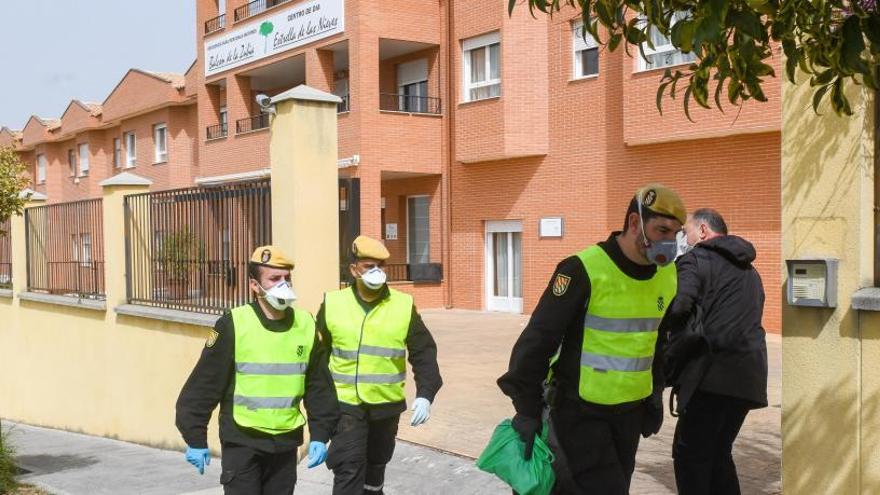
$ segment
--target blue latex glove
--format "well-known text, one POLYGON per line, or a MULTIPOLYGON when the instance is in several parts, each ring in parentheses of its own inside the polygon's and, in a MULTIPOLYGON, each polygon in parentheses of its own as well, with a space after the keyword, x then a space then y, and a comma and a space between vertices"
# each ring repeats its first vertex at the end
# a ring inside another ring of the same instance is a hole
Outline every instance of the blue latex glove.
POLYGON ((186 460, 197 468, 200 474, 204 474, 205 465, 210 465, 210 454, 208 449, 205 449, 188 447, 185 454, 186 460))
POLYGON ((424 398, 417 398, 413 403, 412 409, 413 413, 411 425, 415 427, 427 422, 430 417, 430 410, 431 402, 424 398))
POLYGON ((309 445, 308 457, 308 461, 307 467, 311 469, 319 465, 325 461, 327 454, 327 447, 325 443, 317 441, 311 441, 309 445))

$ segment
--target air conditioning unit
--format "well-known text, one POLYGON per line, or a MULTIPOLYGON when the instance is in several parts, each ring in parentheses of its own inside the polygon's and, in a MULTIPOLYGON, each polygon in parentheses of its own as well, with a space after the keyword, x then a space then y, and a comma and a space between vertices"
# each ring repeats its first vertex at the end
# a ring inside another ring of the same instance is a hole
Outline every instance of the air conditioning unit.
POLYGON ((416 283, 439 282, 442 280, 442 264, 438 263, 422 263, 418 264, 409 264, 409 272, 410 280, 416 283))

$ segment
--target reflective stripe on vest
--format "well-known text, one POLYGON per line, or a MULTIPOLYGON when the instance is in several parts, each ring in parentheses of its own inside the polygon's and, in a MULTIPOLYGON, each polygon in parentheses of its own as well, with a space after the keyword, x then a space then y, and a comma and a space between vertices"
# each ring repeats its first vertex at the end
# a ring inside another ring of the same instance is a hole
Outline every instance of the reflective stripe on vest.
POLYGON ((405 361, 406 355, 406 341, 413 309, 413 298, 408 295, 389 288, 391 294, 366 313, 354 294, 354 287, 325 294, 324 316, 332 339, 332 347, 329 365, 339 400, 346 403, 356 405, 363 403, 374 404, 399 402, 405 400, 404 388, 406 375, 405 361))
POLYGON ((303 427, 306 421, 298 408, 305 391, 305 377, 315 337, 314 321, 308 312, 294 308, 294 320, 290 329, 280 332, 274 332, 264 328, 252 306, 244 305, 231 310, 235 336, 235 387, 233 397, 233 418, 238 425, 272 434, 279 434, 303 427))
POLYGON ((612 405, 640 400, 650 395, 653 387, 652 368, 658 327, 666 309, 676 294, 677 276, 674 264, 657 268, 656 274, 649 280, 633 279, 622 272, 601 247, 594 246, 578 253, 590 280, 590 297, 585 317, 579 385, 579 396, 586 401, 599 404, 612 405))

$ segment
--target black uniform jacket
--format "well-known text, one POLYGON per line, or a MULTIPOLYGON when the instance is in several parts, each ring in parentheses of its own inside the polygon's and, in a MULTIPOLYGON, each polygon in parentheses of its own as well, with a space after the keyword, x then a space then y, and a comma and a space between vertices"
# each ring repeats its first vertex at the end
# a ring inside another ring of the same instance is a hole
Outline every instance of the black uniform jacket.
MULTIPOLYGON (((559 263, 526 327, 514 346, 510 360, 508 372, 498 379, 498 384, 502 391, 511 398, 517 413, 536 418, 541 416, 543 405, 543 384, 547 376, 552 356, 559 350, 560 355, 554 366, 554 376, 557 381, 557 397, 566 404, 581 405, 602 409, 606 407, 585 402, 579 397, 580 366, 585 315, 591 292, 590 277, 578 256, 571 256, 559 263), (567 276, 568 284, 563 291, 559 288, 564 285, 567 276), (554 283, 558 287, 554 293, 554 283)), ((628 259, 622 252, 616 239, 619 232, 613 232, 608 239, 598 244, 627 276, 639 280, 648 280, 656 274, 656 265, 640 265, 628 259)), ((658 338, 652 370, 655 394, 662 393, 663 385, 661 344, 663 339, 658 338)), ((637 402, 612 406, 616 409, 624 409, 642 402, 637 402)))
MULTIPOLYGON (((408 359, 413 372, 416 388, 416 397, 425 398, 433 403, 435 397, 442 385, 442 381, 437 360, 437 346, 432 336, 414 306, 406 340, 408 359)), ((406 401, 383 404, 363 404, 359 407, 367 412, 369 419, 377 420, 397 415, 406 410, 406 401)), ((332 336, 327 328, 325 314, 325 304, 321 304, 316 321, 317 328, 328 349, 332 349, 332 336)), ((352 291, 366 314, 382 301, 390 296, 390 291, 386 285, 379 298, 371 302, 367 302, 363 300, 354 286, 347 288, 352 291)), ((343 409, 350 406, 342 403, 343 409)))
POLYGON ((699 383, 681 383, 669 385, 691 386, 707 392, 744 399, 756 407, 767 407, 767 353, 762 318, 765 296, 761 279, 752 264, 757 254, 751 243, 737 236, 727 235, 702 242, 678 260, 678 292, 661 325, 666 332, 676 332, 684 327, 696 304, 700 304, 703 311, 703 329, 711 350, 705 358, 708 362, 702 375, 681 374, 699 383))
MULTIPOLYGON (((204 348, 200 358, 180 393, 176 407, 176 424, 186 443, 192 448, 207 448, 207 426, 211 415, 216 406, 220 403, 220 414, 219 421, 221 442, 243 445, 271 453, 291 450, 303 443, 302 427, 284 434, 273 435, 237 425, 233 418, 232 401, 235 385, 234 357, 235 353, 235 331, 231 314, 226 312, 216 323, 214 329, 218 334, 213 344, 204 348)), ((335 431, 340 414, 334 386, 328 368, 328 354, 326 345, 320 341, 320 335, 317 331, 306 374, 304 404, 307 412, 309 429, 312 440, 327 442, 335 431)), ((269 320, 257 302, 251 304, 265 329, 276 332, 290 329, 295 313, 289 308, 283 320, 269 320)))

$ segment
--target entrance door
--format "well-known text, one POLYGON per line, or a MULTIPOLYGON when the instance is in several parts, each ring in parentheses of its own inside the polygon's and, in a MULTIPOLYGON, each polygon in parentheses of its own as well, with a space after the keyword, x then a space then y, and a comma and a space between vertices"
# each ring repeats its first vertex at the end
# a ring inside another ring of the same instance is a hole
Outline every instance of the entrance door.
POLYGON ((522 313, 523 306, 522 291, 522 225, 520 221, 488 221, 486 232, 486 266, 487 310, 492 311, 522 313))

